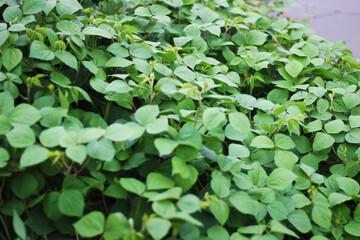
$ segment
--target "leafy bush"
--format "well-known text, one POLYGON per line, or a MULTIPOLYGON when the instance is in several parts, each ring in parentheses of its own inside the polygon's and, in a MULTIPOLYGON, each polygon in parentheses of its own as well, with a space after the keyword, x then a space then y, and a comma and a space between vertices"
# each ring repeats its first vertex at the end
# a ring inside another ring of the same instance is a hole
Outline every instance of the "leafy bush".
POLYGON ((106 1, 46 0, 0 0, 2 16, 0 27, 0 112, 1 224, 0 239, 78 239, 83 238, 106 239, 251 239, 255 240, 290 239, 358 239, 360 235, 359 179, 360 163, 360 116, 359 65, 343 42, 331 43, 312 34, 308 26, 290 19, 271 17, 283 10, 281 2, 258 1, 192 0, 110 0, 106 1))

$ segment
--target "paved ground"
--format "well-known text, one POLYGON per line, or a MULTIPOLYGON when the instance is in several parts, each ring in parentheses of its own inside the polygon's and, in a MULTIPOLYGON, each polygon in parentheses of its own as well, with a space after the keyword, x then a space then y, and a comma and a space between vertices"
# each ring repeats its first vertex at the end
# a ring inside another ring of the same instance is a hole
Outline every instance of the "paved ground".
POLYGON ((301 8, 287 7, 291 10, 284 15, 297 18, 307 19, 317 35, 325 38, 330 41, 334 42, 340 40, 345 40, 348 44, 348 48, 353 51, 354 55, 358 58, 360 58, 360 0, 296 0, 301 4, 301 8))

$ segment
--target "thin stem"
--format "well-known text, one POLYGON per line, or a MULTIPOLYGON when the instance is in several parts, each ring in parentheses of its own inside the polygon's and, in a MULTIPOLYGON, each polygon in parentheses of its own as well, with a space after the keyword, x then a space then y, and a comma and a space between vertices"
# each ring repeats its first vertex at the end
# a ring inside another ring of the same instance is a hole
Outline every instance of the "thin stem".
POLYGON ((78 171, 73 174, 74 177, 78 176, 81 172, 86 166, 89 162, 91 158, 89 156, 86 161, 78 171))
POLYGON ((198 119, 200 111, 201 108, 199 106, 196 117, 194 124, 194 128, 196 126, 198 119))
POLYGON ((0 214, 0 219, 4 228, 6 235, 9 240, 11 239, 9 232, 7 228, 7 226, 2 216, 2 214, 0 214))
POLYGON ((108 119, 109 114, 111 106, 111 101, 108 101, 106 108, 105 115, 104 116, 104 120, 107 121, 108 119))
POLYGON ((140 206, 141 204, 141 200, 142 200, 140 196, 139 198, 136 209, 135 216, 134 217, 135 221, 136 221, 138 213, 139 213, 140 206))
POLYGON ((102 199, 105 209, 106 213, 109 214, 109 210, 106 203, 104 194, 102 194, 102 199))

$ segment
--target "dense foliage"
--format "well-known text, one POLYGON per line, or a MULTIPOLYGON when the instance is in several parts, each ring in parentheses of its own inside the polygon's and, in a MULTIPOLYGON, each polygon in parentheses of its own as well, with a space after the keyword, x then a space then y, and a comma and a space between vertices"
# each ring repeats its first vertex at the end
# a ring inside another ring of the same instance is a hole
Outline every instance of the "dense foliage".
POLYGON ((82 0, 0 0, 0 157, 1 193, 0 239, 78 239, 83 238, 106 239, 189 239, 238 240, 242 239, 265 240, 288 239, 358 239, 360 235, 359 177, 360 165, 360 112, 359 65, 343 42, 330 43, 311 33, 308 27, 291 19, 274 17, 282 10, 282 2, 231 0, 114 0, 100 1, 82 0))

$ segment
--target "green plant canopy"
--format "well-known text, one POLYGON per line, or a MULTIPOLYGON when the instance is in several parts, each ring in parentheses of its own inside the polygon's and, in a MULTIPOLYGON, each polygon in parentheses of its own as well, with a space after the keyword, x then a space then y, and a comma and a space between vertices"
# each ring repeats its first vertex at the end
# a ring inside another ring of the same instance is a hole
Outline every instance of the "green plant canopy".
POLYGON ((0 239, 39 239, 52 240, 69 239, 140 240, 144 239, 275 240, 279 239, 354 240, 360 237, 359 175, 360 167, 360 65, 343 41, 331 43, 313 34, 307 23, 279 17, 283 9, 283 1, 235 0, 20 0, 0 0, 0 239))

